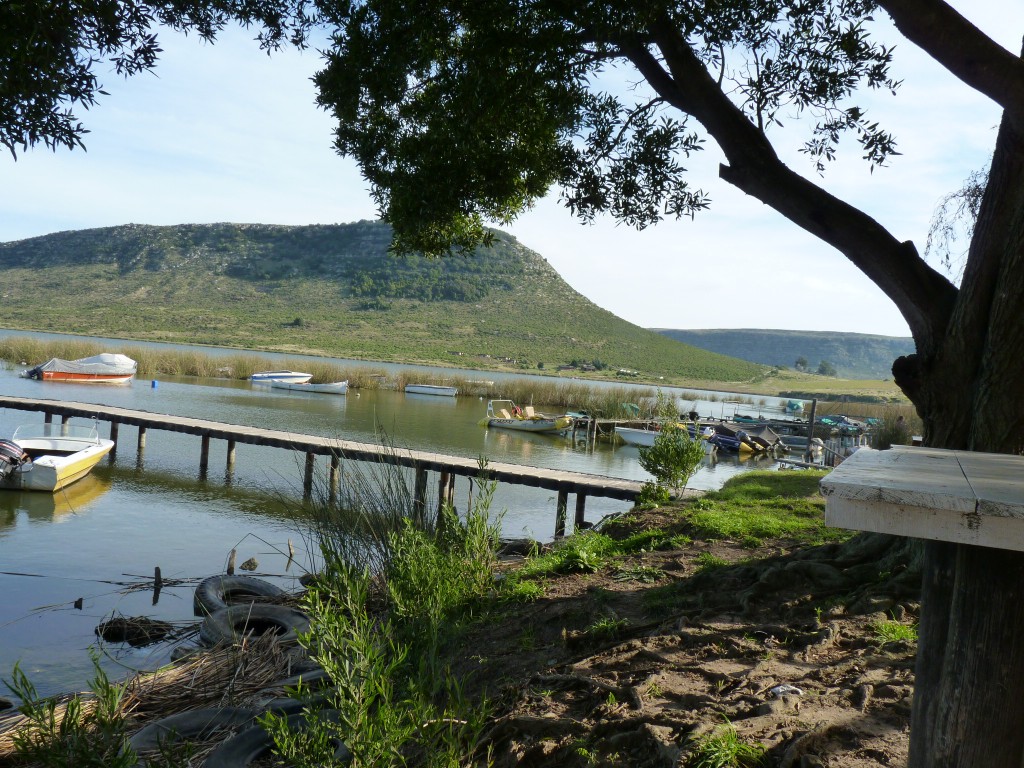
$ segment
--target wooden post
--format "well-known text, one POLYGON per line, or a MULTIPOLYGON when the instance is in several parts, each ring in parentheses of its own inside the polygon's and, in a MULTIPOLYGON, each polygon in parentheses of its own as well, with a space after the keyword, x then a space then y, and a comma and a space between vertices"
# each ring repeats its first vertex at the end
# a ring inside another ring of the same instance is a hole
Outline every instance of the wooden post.
POLYGON ((226 572, 227 575, 233 575, 235 571, 236 550, 232 549, 229 554, 228 562, 226 572))
POLYGON ((52 423, 53 414, 49 411, 44 411, 44 423, 48 425, 52 423))
POLYGON ((332 453, 330 459, 329 482, 329 493, 332 500, 338 497, 340 485, 340 456, 336 453, 332 453))
POLYGON ((449 481, 449 473, 446 471, 441 471, 439 480, 438 489, 437 518, 438 525, 441 523, 442 517, 441 513, 443 507, 447 500, 447 492, 449 481))
POLYGON ((116 457, 119 423, 115 421, 110 421, 110 439, 114 444, 110 453, 110 459, 112 460, 116 457))
POLYGON ((809 418, 809 423, 807 443, 807 448, 805 458, 808 462, 813 461, 812 450, 812 441, 814 434, 814 428, 817 399, 812 399, 811 404, 811 408, 809 418))
POLYGON ((61 418, 61 435, 66 436, 68 433, 68 429, 69 421, 71 417, 65 414, 61 418))
POLYGON ((210 439, 210 435, 203 435, 201 439, 200 471, 200 475, 204 477, 206 476, 208 469, 209 459, 210 439))
POLYGON ((227 443, 227 451, 226 468, 228 473, 232 472, 234 468, 236 459, 236 440, 230 438, 227 443))
POLYGON ((308 499, 312 494, 315 464, 315 454, 311 452, 307 452, 305 456, 305 468, 303 484, 303 491, 304 497, 308 499))
POLYGON ((582 492, 577 492, 575 509, 574 532, 582 529, 585 525, 585 510, 586 494, 582 492))
POLYGON ((427 484, 427 469, 420 465, 415 466, 415 478, 413 502, 414 512, 418 521, 423 521, 425 516, 425 508, 427 484))
POLYGON ((157 605, 162 587, 162 581, 161 570, 159 566, 156 566, 154 572, 154 583, 152 604, 157 605))
POLYGON ((568 491, 563 488, 558 491, 556 510, 555 532, 554 533, 555 538, 561 538, 565 536, 567 508, 568 491))
POLYGON ((144 450, 146 443, 146 434, 147 428, 144 426, 139 426, 138 431, 138 449, 140 453, 144 450))

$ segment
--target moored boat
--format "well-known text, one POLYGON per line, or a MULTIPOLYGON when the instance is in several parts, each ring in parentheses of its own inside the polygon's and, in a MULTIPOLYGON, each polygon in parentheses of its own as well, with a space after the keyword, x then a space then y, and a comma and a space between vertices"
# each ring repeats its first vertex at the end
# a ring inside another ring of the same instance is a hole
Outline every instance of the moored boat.
POLYGON ((102 383, 125 384, 130 382, 137 372, 137 361, 122 354, 110 353, 102 353, 94 356, 71 361, 53 357, 47 362, 22 372, 21 377, 45 381, 80 383, 102 383))
POLYGON ((271 384, 275 382, 302 383, 309 382, 312 378, 312 374, 287 370, 274 370, 272 371, 264 371, 253 373, 249 380, 254 383, 262 383, 271 384))
POLYGON ((532 406, 518 407, 512 400, 493 400, 488 402, 486 416, 479 422, 481 426, 492 427, 530 432, 549 433, 563 432, 572 426, 573 420, 569 415, 553 416, 535 412, 532 406))
POLYGON ((324 394, 334 394, 343 395, 347 393, 348 385, 348 380, 338 382, 322 383, 304 383, 276 380, 270 380, 270 387, 277 389, 282 389, 300 392, 308 392, 324 394))
POLYGON ((0 440, 0 488, 49 492, 55 492, 87 476, 98 462, 112 450, 114 441, 100 438, 96 427, 68 424, 34 424, 19 427, 9 440, 0 440))
MULTIPOLYGON (((651 447, 662 430, 656 429, 644 429, 628 427, 616 426, 615 432, 626 444, 641 447, 651 447)), ((715 434, 711 427, 699 432, 691 425, 679 424, 679 427, 687 429, 691 439, 701 439, 703 443, 706 454, 714 454, 718 447, 710 438, 715 434)))
POLYGON ((450 386, 426 384, 407 384, 404 389, 405 393, 410 394, 421 394, 439 396, 455 397, 458 393, 458 389, 454 386, 450 386))

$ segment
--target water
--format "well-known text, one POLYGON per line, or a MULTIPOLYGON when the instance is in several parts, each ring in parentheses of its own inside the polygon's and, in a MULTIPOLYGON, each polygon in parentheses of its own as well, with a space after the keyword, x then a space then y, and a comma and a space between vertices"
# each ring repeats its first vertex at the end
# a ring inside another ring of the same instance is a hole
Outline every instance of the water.
MULTIPOLYGON (((317 566, 300 520, 303 456, 276 449, 238 444, 234 472, 226 471, 226 442, 212 440, 208 476, 199 476, 199 438, 160 430, 149 430, 145 450, 138 452, 136 429, 121 425, 116 459, 103 461, 87 479, 56 495, 0 491, 0 666, 0 679, 7 680, 16 661, 42 694, 83 689, 93 670, 87 649, 96 646, 95 626, 114 615, 144 616, 178 623, 192 621, 192 595, 197 579, 224 571, 229 553, 236 548, 238 564, 253 556, 260 563, 255 574, 293 590, 300 575, 317 566), (152 590, 141 588, 159 566, 165 585, 155 605, 152 590)), ((634 447, 601 443, 594 447, 563 437, 484 429, 478 425, 487 403, 473 398, 444 398, 377 390, 352 391, 346 396, 297 393, 226 380, 165 379, 115 386, 44 383, 18 378, 16 370, 0 370, 0 393, 25 397, 85 402, 374 443, 383 432, 399 447, 641 480, 647 479, 634 447)), ((494 509, 503 512, 504 535, 549 539, 553 533, 555 501, 553 492, 516 486, 499 486, 494 509)), ((134 650, 102 643, 101 663, 114 679, 167 662, 169 646, 134 650)), ((774 468, 775 462, 723 460, 700 467, 689 487, 711 489, 750 466, 774 468)), ((0 436, 9 436, 19 424, 43 420, 42 414, 0 409, 0 436)), ((588 521, 629 508, 626 502, 588 497, 588 521)), ((470 492, 468 479, 458 478, 455 504, 463 509, 470 492)), ((703 415, 716 416, 729 405, 710 401, 698 406, 703 415)))

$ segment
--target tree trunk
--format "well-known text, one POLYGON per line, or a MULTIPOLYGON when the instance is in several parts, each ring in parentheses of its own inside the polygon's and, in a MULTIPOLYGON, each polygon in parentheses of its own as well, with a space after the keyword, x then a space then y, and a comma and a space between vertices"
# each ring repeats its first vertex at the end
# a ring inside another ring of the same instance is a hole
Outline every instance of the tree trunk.
MULTIPOLYGON (((1024 762, 1024 584, 1024 552, 935 542, 927 543, 923 568, 922 612, 911 729, 910 768, 1019 768, 1024 762)), ((1019 454, 1024 446, 1024 410, 1019 389, 1024 373, 1024 144, 1007 121, 998 136, 989 182, 972 243, 967 270, 949 327, 934 349, 920 349, 914 360, 900 360, 893 371, 923 418, 928 446, 1019 454)))

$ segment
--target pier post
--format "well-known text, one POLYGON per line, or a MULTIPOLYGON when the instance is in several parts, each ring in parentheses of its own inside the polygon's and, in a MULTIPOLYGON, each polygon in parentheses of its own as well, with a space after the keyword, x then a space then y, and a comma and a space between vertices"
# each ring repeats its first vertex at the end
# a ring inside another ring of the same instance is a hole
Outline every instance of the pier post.
POLYGON ((561 538, 565 536, 567 509, 568 490, 563 488, 558 491, 556 510, 555 532, 554 533, 555 538, 561 538))
POLYGON ((200 471, 200 475, 203 477, 207 476, 209 460, 210 438, 210 435, 203 435, 201 439, 200 471))
POLYGON ((423 521, 425 516, 425 508, 427 484, 427 469, 420 465, 415 466, 415 477, 413 501, 414 513, 418 521, 423 521))
POLYGON ((315 463, 315 454, 308 451, 305 455, 305 468, 303 484, 303 490, 304 498, 309 498, 312 494, 313 482, 315 463))
POLYGON ((585 525, 585 510, 586 494, 582 492, 577 492, 575 509, 574 532, 582 529, 585 525))
POLYGON ((110 421, 110 439, 114 444, 110 453, 110 459, 113 460, 116 456, 118 437, 119 423, 115 421, 110 421))
POLYGON ((229 474, 233 471, 236 459, 236 440, 230 438, 227 443, 227 448, 226 469, 229 474))
POLYGON ((52 423, 53 414, 49 411, 44 411, 44 423, 48 425, 52 423))
POLYGON ((146 434, 147 428, 144 426, 139 426, 138 431, 138 449, 140 453, 144 450, 146 443, 146 434))
POLYGON ((338 497, 340 485, 340 456, 336 453, 332 452, 330 459, 329 482, 329 493, 332 500, 338 497))

